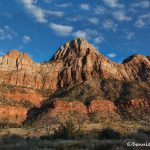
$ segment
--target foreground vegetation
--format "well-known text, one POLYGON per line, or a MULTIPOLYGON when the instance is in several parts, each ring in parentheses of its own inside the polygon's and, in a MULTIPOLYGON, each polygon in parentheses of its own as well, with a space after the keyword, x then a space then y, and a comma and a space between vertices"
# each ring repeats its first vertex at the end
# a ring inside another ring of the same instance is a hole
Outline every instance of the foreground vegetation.
POLYGON ((36 125, 28 125, 20 126, 13 128, 8 127, 6 128, 1 126, 0 146, 0 150, 82 150, 127 150, 140 150, 149 149, 149 147, 128 147, 126 143, 131 142, 145 143, 150 141, 150 130, 137 122, 131 121, 117 122, 113 122, 107 123, 109 122, 97 123, 82 123, 80 127, 72 120, 68 120, 64 123, 60 123, 59 125, 53 125, 43 124, 42 126, 36 125))

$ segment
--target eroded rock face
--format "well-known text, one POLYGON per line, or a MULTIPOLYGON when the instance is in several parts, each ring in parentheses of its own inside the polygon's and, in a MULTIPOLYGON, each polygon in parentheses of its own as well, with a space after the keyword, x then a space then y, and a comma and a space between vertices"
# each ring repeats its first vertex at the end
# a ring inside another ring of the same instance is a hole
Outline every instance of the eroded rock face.
POLYGON ((83 102, 75 101, 67 101, 59 100, 55 100, 53 103, 53 107, 51 112, 50 114, 51 116, 55 116, 59 113, 66 112, 70 113, 73 112, 78 112, 86 114, 91 113, 98 111, 103 112, 101 111, 108 112, 115 112, 116 108, 114 104, 112 104, 114 103, 108 100, 93 100, 90 105, 91 106, 87 106, 82 103, 83 102))
POLYGON ((15 85, 18 86, 29 87, 35 89, 50 89, 55 90, 57 87, 57 77, 58 71, 61 66, 61 64, 56 62, 56 63, 43 64, 39 64, 32 61, 31 58, 27 55, 28 54, 22 53, 16 50, 13 50, 1 57, 0 58, 0 83, 7 84, 15 85))
POLYGON ((113 102, 106 100, 93 100, 90 105, 89 108, 89 112, 103 111, 108 112, 114 112, 116 109, 116 107, 113 102))
POLYGON ((76 39, 69 42, 62 46, 56 53, 48 63, 43 63, 39 64, 32 61, 30 57, 27 54, 19 52, 16 50, 11 51, 5 55, 0 58, 0 83, 10 84, 19 86, 30 87, 36 89, 46 89, 55 90, 61 87, 75 85, 82 82, 86 80, 100 78, 112 79, 125 80, 130 80, 145 81, 150 82, 150 61, 149 57, 138 55, 134 55, 125 60, 124 60, 123 64, 117 64, 110 62, 107 58, 102 55, 91 45, 86 41, 82 39, 76 39))
POLYGON ((119 107, 119 108, 123 109, 121 108, 130 108, 128 109, 132 108, 130 109, 135 108, 149 108, 150 106, 150 105, 149 101, 147 101, 143 99, 132 99, 128 101, 126 101, 128 102, 124 104, 120 104, 119 107))
POLYGON ((14 123, 19 123, 19 124, 23 122, 26 118, 27 116, 26 117, 27 111, 27 109, 23 107, 19 107, 15 106, 17 107, 10 106, 6 106, 2 105, 4 106, 0 106, 0 119, 7 119, 9 122, 14 123))
POLYGON ((40 107, 41 106, 41 102, 45 99, 38 94, 34 92, 28 93, 21 93, 17 92, 15 93, 3 93, 4 96, 8 98, 17 102, 20 102, 24 100, 24 101, 28 101, 35 105, 35 107, 40 107))
POLYGON ((59 100, 55 100, 53 103, 53 109, 50 115, 52 116, 56 116, 58 113, 69 112, 73 112, 71 111, 83 113, 88 113, 87 107, 81 102, 77 101, 71 101, 73 102, 69 101, 71 102, 59 100))

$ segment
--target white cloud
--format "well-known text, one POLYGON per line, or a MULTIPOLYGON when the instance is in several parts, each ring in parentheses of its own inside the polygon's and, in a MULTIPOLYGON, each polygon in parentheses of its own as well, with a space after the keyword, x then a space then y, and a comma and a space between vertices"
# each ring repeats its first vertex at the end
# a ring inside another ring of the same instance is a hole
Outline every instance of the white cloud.
POLYGON ((7 26, 5 26, 2 28, 0 28, 0 40, 10 39, 10 40, 16 37, 17 35, 17 33, 10 28, 10 27, 6 25, 7 26))
POLYGON ((31 40, 31 38, 29 36, 25 35, 23 37, 23 43, 26 44, 30 42, 31 40))
POLYGON ((123 8, 125 6, 123 4, 119 4, 118 1, 119 0, 103 0, 106 5, 113 8, 123 8))
POLYGON ((109 30, 116 31, 118 25, 111 20, 110 19, 106 19, 103 23, 103 28, 109 30))
POLYGON ((46 19, 47 15, 55 16, 57 17, 61 17, 63 16, 63 12, 59 11, 52 11, 43 9, 37 6, 37 1, 35 0, 20 0, 24 7, 27 11, 27 12, 33 16, 36 20, 36 21, 40 23, 45 23, 49 21, 46 19))
POLYGON ((89 4, 85 3, 81 3, 83 4, 80 4, 80 8, 84 10, 89 10, 90 8, 89 4))
POLYGON ((88 21, 93 24, 98 24, 98 18, 94 17, 93 18, 89 18, 88 21))
POLYGON ((106 9, 105 8, 101 6, 97 6, 95 9, 95 14, 97 15, 101 15, 105 13, 106 9))
POLYGON ((150 6, 150 1, 147 0, 143 1, 145 0, 141 1, 136 3, 134 3, 129 6, 134 7, 147 8, 149 8, 150 6))
POLYGON ((98 35, 98 32, 96 30, 86 29, 84 30, 80 30, 73 33, 73 36, 77 38, 82 38, 88 40, 98 35))
POLYGON ((134 32, 130 32, 126 31, 125 34, 126 34, 125 37, 127 40, 130 40, 134 37, 135 33, 134 32))
POLYGON ((52 23, 50 23, 49 27, 59 36, 69 36, 73 30, 73 27, 71 26, 64 25, 52 23))
POLYGON ((115 53, 109 53, 106 55, 110 58, 113 58, 117 56, 115 53))
POLYGON ((45 14, 52 16, 61 17, 65 16, 63 15, 65 14, 61 11, 55 11, 45 10, 45 14))
POLYGON ((35 18, 37 22, 43 23, 47 22, 45 14, 45 11, 39 7, 37 6, 36 5, 36 1, 32 0, 21 0, 21 2, 24 6, 28 13, 29 13, 35 18))
POLYGON ((73 36, 76 38, 82 38, 88 40, 92 40, 94 44, 102 43, 104 41, 104 37, 99 33, 95 30, 90 29, 86 29, 84 30, 80 30, 73 33, 73 36))
POLYGON ((94 39, 94 44, 98 44, 103 42, 104 41, 105 41, 104 37, 101 35, 100 35, 94 39))
POLYGON ((135 23, 135 26, 139 28, 141 28, 146 27, 150 25, 150 13, 142 15, 140 15, 137 19, 135 23))
POLYGON ((73 35, 77 38, 80 38, 87 39, 87 32, 79 30, 80 31, 76 31, 73 35))
POLYGON ((61 4, 56 4, 56 6, 62 8, 66 8, 72 5, 71 3, 63 3, 61 4))
POLYGON ((120 11, 115 11, 113 14, 114 18, 119 21, 130 21, 131 19, 131 17, 127 16, 123 10, 118 10, 120 11))

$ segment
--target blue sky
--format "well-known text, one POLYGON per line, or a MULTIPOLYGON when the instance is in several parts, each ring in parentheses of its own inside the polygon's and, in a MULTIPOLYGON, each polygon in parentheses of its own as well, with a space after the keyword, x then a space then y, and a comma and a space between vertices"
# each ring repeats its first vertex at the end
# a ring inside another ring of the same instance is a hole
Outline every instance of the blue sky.
POLYGON ((9 51, 13 49, 17 49, 24 52, 28 53, 34 61, 39 62, 45 61, 49 60, 61 45, 70 40, 80 37, 85 39, 95 46, 102 54, 106 56, 111 60, 117 62, 121 62, 125 58, 133 54, 137 54, 150 55, 150 0, 78 0, 0 0, 0 55, 2 55, 9 51))

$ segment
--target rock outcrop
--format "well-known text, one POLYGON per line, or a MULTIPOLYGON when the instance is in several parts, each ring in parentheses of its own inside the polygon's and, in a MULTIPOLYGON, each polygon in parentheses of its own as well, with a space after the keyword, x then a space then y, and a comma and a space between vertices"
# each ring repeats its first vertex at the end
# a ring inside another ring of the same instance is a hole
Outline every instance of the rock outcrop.
POLYGON ((30 102, 36 107, 40 107, 42 102, 44 99, 43 97, 42 97, 38 94, 34 92, 28 93, 21 93, 17 92, 15 93, 4 93, 3 95, 7 98, 8 98, 17 102, 25 101, 29 101, 30 102))
POLYGON ((122 64, 117 64, 110 61, 105 57, 98 52, 93 46, 86 41, 82 39, 76 39, 68 42, 59 49, 49 62, 40 64, 33 62, 29 56, 16 50, 11 51, 5 55, 0 58, 0 83, 10 84, 18 86, 30 87, 36 89, 48 89, 53 91, 61 87, 68 86, 72 86, 80 83, 86 80, 92 79, 103 78, 109 79, 128 80, 145 81, 150 82, 150 62, 149 57, 144 56, 140 55, 134 55, 124 60, 122 64))
POLYGON ((115 112, 116 110, 116 106, 113 104, 114 103, 108 100, 95 100, 91 101, 90 105, 88 106, 84 105, 82 102, 78 101, 67 101, 59 100, 55 100, 54 102, 53 100, 52 107, 52 111, 50 113, 51 116, 55 116, 60 113, 69 112, 67 113, 75 112, 79 112, 85 114, 93 113, 98 111, 101 112, 115 112))
POLYGON ((4 106, 0 106, 0 119, 6 119, 10 122, 12 123, 16 123, 20 124, 21 123, 25 120, 27 116, 26 117, 27 113, 27 109, 23 107, 16 107, 10 106, 6 106, 2 105, 4 106))
POLYGON ((90 105, 89 108, 89 112, 103 111, 106 112, 114 112, 116 109, 116 107, 113 102, 112 102, 108 100, 93 100, 90 105))
POLYGON ((122 109, 124 108, 127 109, 125 108, 129 109, 132 108, 130 109, 135 108, 150 108, 150 102, 146 100, 142 99, 132 99, 128 101, 124 104, 120 104, 119 103, 118 108, 122 109))

